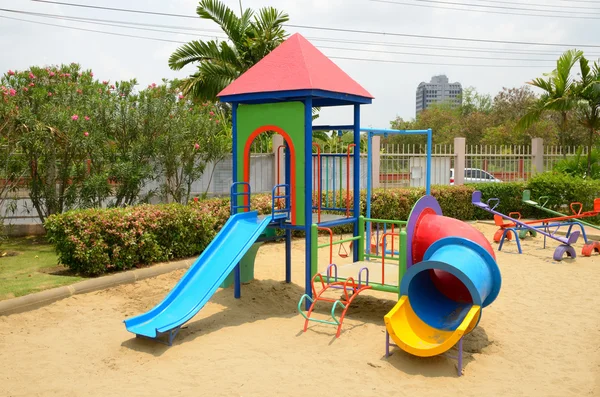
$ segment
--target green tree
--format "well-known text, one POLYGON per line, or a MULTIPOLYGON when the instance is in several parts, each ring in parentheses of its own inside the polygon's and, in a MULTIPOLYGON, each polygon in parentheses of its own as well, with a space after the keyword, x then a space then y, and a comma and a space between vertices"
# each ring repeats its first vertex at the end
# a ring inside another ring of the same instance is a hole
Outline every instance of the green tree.
POLYGON ((541 118, 544 113, 550 111, 554 111, 560 113, 559 132, 559 139, 561 146, 564 146, 566 137, 568 133, 569 121, 568 117, 577 104, 575 92, 576 84, 575 80, 571 77, 573 66, 583 57, 583 52, 578 50, 568 50, 557 60, 556 67, 551 73, 545 75, 546 78, 536 78, 527 84, 540 88, 544 91, 540 98, 529 108, 527 113, 521 117, 516 127, 522 130, 530 127, 541 118))
POLYGON ((580 80, 576 83, 575 94, 579 107, 578 105, 580 123, 588 130, 587 143, 588 151, 587 164, 587 175, 592 177, 593 157, 592 149, 596 138, 596 133, 600 131, 600 65, 596 61, 592 67, 586 58, 582 56, 579 61, 580 65, 580 80))
POLYGON ((482 143, 494 145, 500 144, 509 145, 526 145, 530 144, 532 138, 543 138, 546 144, 555 144, 557 137, 557 131, 556 126, 551 118, 551 114, 545 115, 526 129, 516 129, 517 121, 526 114, 528 109, 534 105, 538 99, 534 92, 527 86, 513 88, 504 88, 494 97, 491 115, 493 125, 487 128, 484 133, 482 139, 482 143))
POLYGON ((180 81, 164 81, 162 85, 152 84, 146 89, 137 92, 135 80, 111 83, 94 80, 91 70, 84 70, 76 64, 48 67, 33 67, 24 71, 10 71, 0 78, 0 174, 0 200, 13 185, 26 188, 34 208, 42 222, 50 215, 76 208, 131 205, 147 199, 154 191, 143 197, 141 193, 148 182, 155 180, 163 182, 159 189, 168 200, 183 202, 189 199, 191 183, 203 173, 207 162, 219 162, 231 148, 230 121, 218 108, 208 103, 195 104, 180 94, 180 81))
POLYGON ((285 40, 286 34, 282 25, 290 19, 288 15, 271 7, 265 7, 260 9, 257 14, 251 9, 242 10, 239 17, 220 0, 201 0, 196 10, 200 18, 215 21, 227 36, 228 41, 220 41, 214 40, 206 41, 194 40, 178 48, 170 57, 168 62, 171 69, 179 70, 188 65, 194 63, 198 63, 196 72, 186 79, 182 87, 184 95, 191 94, 195 99, 212 101, 221 90, 259 61, 285 40))
POLYGON ((463 115, 467 115, 474 112, 487 113, 491 112, 493 104, 492 97, 488 94, 484 94, 478 93, 474 87, 468 87, 463 90, 461 97, 461 103, 460 110, 463 115))

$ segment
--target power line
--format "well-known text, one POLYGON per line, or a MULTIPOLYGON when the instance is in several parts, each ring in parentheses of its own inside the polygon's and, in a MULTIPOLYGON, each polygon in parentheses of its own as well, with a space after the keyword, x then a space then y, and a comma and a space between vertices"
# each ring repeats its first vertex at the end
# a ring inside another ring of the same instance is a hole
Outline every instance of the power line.
MULTIPOLYGON (((526 8, 506 6, 500 6, 485 4, 464 3, 454 2, 439 0, 410 0, 415 2, 435 4, 440 4, 471 7, 484 8, 501 9, 523 11, 546 12, 558 13, 565 14, 563 13, 574 14, 582 14, 583 12, 564 11, 558 10, 546 10, 542 9, 526 8)), ((594 13, 586 12, 585 14, 599 15, 600 13, 594 13)), ((581 7, 587 10, 599 10, 597 9, 589 8, 581 7)), ((499 3, 493 3, 496 4, 508 4, 505 2, 501 2, 499 3)), ((563 9, 569 9, 572 7, 566 7, 562 6, 563 9)), ((390 0, 385 2, 394 3, 396 2, 390 0)), ((555 7, 561 7, 560 5, 555 7)), ((528 5, 526 4, 521 4, 522 5, 528 5)), ((376 0, 369 0, 374 1, 376 0)))
MULTIPOLYGON (((168 30, 156 29, 137 27, 138 25, 147 26, 150 24, 136 23, 131 23, 136 26, 128 26, 130 21, 118 21, 107 19, 88 18, 59 15, 0 8, 1 11, 36 16, 36 17, 57 19, 85 23, 93 23, 97 25, 111 26, 120 28, 141 30, 154 32, 178 34, 214 38, 225 39, 225 37, 218 35, 206 35, 168 30)), ((320 48, 379 53, 389 53, 403 55, 412 55, 434 57, 444 57, 474 59, 500 60, 505 61, 527 61, 538 62, 553 61, 550 59, 503 58, 501 57, 484 57, 460 55, 453 54, 447 55, 416 53, 387 51, 366 49, 331 47, 319 46, 320 48)), ((430 49, 426 46, 404 45, 400 44, 363 41, 357 41, 338 39, 318 38, 314 38, 315 41, 332 42, 336 43, 387 46, 414 47, 419 48, 430 49)), ((448 49, 441 47, 432 47, 447 51, 454 50, 462 47, 455 47, 448 49)), ((554 53, 536 54, 539 55, 555 55, 554 53)), ((173 25, 155 25, 158 26, 170 27, 173 25)), ((517 54, 527 54, 527 52, 521 52, 517 54)), ((205 29, 197 29, 201 31, 208 31, 205 29)), ((480 50, 471 52, 484 52, 480 50)), ((496 51, 502 53, 507 53, 504 51, 496 51)), ((190 30, 196 30, 194 27, 190 30)))
MULTIPOLYGON (((433 49, 447 51, 482 52, 508 54, 518 54, 549 55, 556 56, 561 53, 536 50, 492 49, 481 47, 469 47, 432 45, 422 44, 412 44, 375 41, 353 40, 331 38, 319 37, 306 37, 310 40, 325 42, 354 44, 412 48, 433 49)), ((105 19, 78 17, 61 15, 0 8, 1 11, 46 18, 68 20, 88 23, 93 22, 97 24, 104 24, 107 26, 113 26, 127 28, 131 27, 122 25, 145 26, 204 32, 213 32, 222 34, 222 31, 213 29, 204 29, 192 27, 185 27, 174 25, 152 24, 110 19, 105 19)), ((146 29, 140 29, 151 31, 179 34, 190 34, 183 32, 175 32, 166 30, 146 29)), ((222 37, 217 35, 204 35, 194 34, 201 37, 222 37)))
POLYGON ((432 57, 456 58, 475 59, 491 60, 512 61, 519 61, 542 62, 554 62, 554 59, 536 59, 514 58, 481 57, 477 56, 452 56, 444 55, 428 54, 405 52, 386 51, 380 50, 361 49, 349 48, 345 48, 324 46, 320 46, 317 48, 326 49, 333 49, 342 50, 363 52, 380 53, 386 54, 407 55, 429 56, 432 57))
POLYGON ((181 41, 165 39, 140 36, 132 35, 121 33, 101 31, 97 30, 75 27, 63 25, 48 23, 44 22, 34 21, 0 15, 0 18, 32 23, 69 29, 81 31, 93 32, 98 33, 106 34, 121 37, 126 37, 166 42, 183 44, 187 43, 185 41, 181 41))
MULTIPOLYGON (((146 31, 184 35, 191 35, 200 37, 215 38, 226 38, 226 37, 215 35, 208 35, 202 34, 181 32, 169 30, 158 29, 139 27, 136 25, 149 26, 153 26, 149 24, 132 23, 137 26, 122 26, 130 24, 128 22, 114 21, 114 23, 109 23, 113 21, 93 18, 85 18, 65 16, 22 11, 0 8, 0 11, 22 14, 44 18, 57 19, 90 24, 116 27, 146 31)), ((153 25, 161 27, 165 25, 153 25)))
MULTIPOLYGON (((553 0, 559 2, 578 3, 585 3, 598 4, 598 1, 596 0, 553 0)), ((490 0, 478 0, 481 1, 492 1, 490 0)))
MULTIPOLYGON (((587 6, 575 6, 571 5, 567 6, 563 5, 543 4, 535 3, 526 3, 520 2, 502 1, 498 2, 493 0, 479 0, 486 2, 496 4, 507 4, 527 6, 542 7, 548 7, 568 9, 573 9, 596 10, 600 10, 600 8, 590 8, 587 6)), ((599 4, 596 2, 590 2, 592 3, 599 4)), ((536 10, 539 11, 544 11, 542 10, 536 10)))
MULTIPOLYGON (((285 24, 285 26, 296 28, 330 31, 335 31, 345 33, 368 34, 375 35, 422 38, 427 39, 449 40, 478 42, 502 44, 529 45, 549 46, 570 47, 581 47, 600 48, 600 45, 588 44, 547 43, 514 41, 496 40, 468 38, 444 36, 435 36, 390 32, 391 33, 374 31, 351 29, 290 24, 285 24)), ((74 3, 61 2, 50 0, 31 0, 36 2, 78 7, 109 10, 115 11, 135 13, 190 18, 198 18, 192 16, 177 14, 163 13, 140 10, 127 9, 108 7, 86 5, 74 3)))
POLYGON ((140 13, 152 15, 165 16, 196 19, 199 17, 182 14, 177 14, 158 12, 147 11, 126 9, 109 7, 89 5, 82 4, 61 2, 57 1, 45 0, 32 0, 33 2, 46 3, 67 6, 96 9, 115 11, 124 12, 136 13, 140 13))
MULTIPOLYGON (((326 46, 319 45, 318 48, 327 49, 349 51, 365 52, 385 54, 424 56, 425 57, 463 58, 464 59, 479 59, 501 61, 520 61, 543 62, 551 62, 555 60, 551 59, 510 58, 473 56, 463 55, 448 55, 430 54, 414 52, 405 52, 377 50, 361 48, 350 48, 326 46)), ((58 15, 37 13, 30 13, 26 11, 17 11, 26 14, 32 14, 39 17, 67 20, 84 23, 93 23, 99 25, 110 26, 129 29, 134 29, 155 32, 180 34, 214 38, 226 38, 219 36, 198 35, 182 32, 176 32, 169 30, 165 30, 145 28, 134 26, 123 26, 118 24, 98 22, 95 21, 106 21, 106 20, 90 18, 80 18, 84 21, 79 21, 79 17, 71 17, 58 15)), ((0 8, 0 11, 12 11, 6 9, 0 8)), ((128 23, 123 21, 116 21, 119 23, 128 23)), ((327 41, 327 39, 322 40, 327 41)))
POLYGON ((306 25, 301 25, 287 24, 286 26, 298 28, 318 30, 333 31, 347 33, 355 33, 377 35, 387 36, 408 37, 431 39, 446 40, 477 42, 503 44, 526 45, 548 46, 571 47, 581 47, 600 48, 600 45, 586 44, 569 44, 533 42, 513 41, 482 39, 441 36, 435 36, 390 32, 382 32, 366 30, 349 29, 343 28, 322 27, 306 25))
MULTIPOLYGON (((365 52, 389 54, 402 55, 407 55, 431 57, 458 58, 471 59, 497 60, 500 61, 520 61, 543 62, 554 61, 549 59, 536 59, 514 58, 483 57, 475 56, 451 55, 426 54, 422 53, 400 52, 354 48, 349 48, 326 46, 319 46, 319 48, 326 49, 330 49, 348 51, 365 52)), ((165 30, 153 29, 137 27, 122 26, 117 24, 92 22, 90 21, 84 21, 80 23, 93 23, 101 25, 142 30, 159 32, 192 35, 189 33, 176 32, 165 30)), ((68 17, 61 17, 59 16, 55 17, 45 16, 45 17, 57 19, 65 19, 73 21, 68 17)), ((52 24, 49 26, 58 26, 62 27, 66 25, 56 25, 52 24)), ((38 21, 27 21, 35 24, 38 21)), ((22 21, 26 21, 28 20, 16 19, 22 21)), ((0 8, 0 12, 5 10, 0 8)), ((214 36, 206 36, 210 38, 214 36)))
MULTIPOLYGON (((408 6, 429 8, 450 10, 457 11, 462 11, 484 13, 490 14, 511 15, 530 17, 539 17, 569 19, 578 19, 595 20, 600 19, 600 16, 596 17, 579 15, 564 15, 564 11, 559 15, 552 15, 525 13, 527 14, 503 11, 483 10, 449 7, 427 4, 419 4, 387 0, 366 0, 371 2, 386 3, 390 4, 408 6)), ((538 10, 536 11, 549 12, 560 12, 558 11, 546 11, 538 10)), ((415 1, 425 1, 423 0, 412 0, 415 1)), ((453 3, 460 6, 458 3, 453 3)))
POLYGON ((145 23, 129 21, 122 21, 110 19, 104 19, 83 17, 44 13, 29 11, 0 8, 1 11, 26 15, 44 17, 51 17, 61 19, 79 20, 83 21, 100 22, 117 23, 138 26, 159 27, 164 28, 184 30, 188 30, 213 33, 224 33, 220 30, 214 29, 207 29, 192 27, 183 27, 176 25, 165 25, 153 23, 145 23))
MULTIPOLYGON (((366 45, 379 46, 402 47, 412 48, 431 49, 446 51, 459 51, 481 53, 483 52, 490 53, 514 54, 521 55, 531 54, 536 55, 547 55, 556 56, 560 55, 560 52, 556 52, 533 50, 498 49, 490 49, 482 47, 441 46, 422 44, 410 44, 390 42, 384 42, 340 39, 313 37, 306 37, 313 41, 318 41, 340 43, 366 45)), ((600 56, 600 54, 592 53, 585 53, 590 56, 600 56)))
POLYGON ((481 65, 459 64, 435 63, 406 61, 390 60, 373 59, 361 58, 345 57, 337 56, 329 56, 329 58, 335 59, 346 60, 387 63, 402 64, 431 65, 440 66, 449 66, 470 67, 474 66, 478 67, 501 68, 515 68, 526 67, 539 68, 543 65, 481 65))
MULTIPOLYGON (((466 67, 502 68, 528 68, 532 67, 540 69, 541 65, 506 65, 474 64, 457 64, 447 63, 427 62, 411 61, 389 60, 374 59, 358 58, 338 56, 331 56, 330 58, 335 59, 359 61, 366 61, 378 63, 412 64, 419 65, 451 66, 466 67)), ((58 27, 68 29, 105 34, 121 37, 126 37, 173 43, 185 44, 187 42, 181 41, 164 39, 142 36, 133 35, 82 28, 70 26, 34 21, 0 15, 0 18, 50 26, 58 27)))

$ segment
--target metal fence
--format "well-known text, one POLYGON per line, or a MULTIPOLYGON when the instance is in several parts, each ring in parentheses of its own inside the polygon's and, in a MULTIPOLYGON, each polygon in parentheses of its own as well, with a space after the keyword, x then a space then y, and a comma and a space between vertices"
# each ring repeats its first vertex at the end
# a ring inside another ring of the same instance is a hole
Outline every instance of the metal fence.
MULTIPOLYGON (((526 181, 532 174, 533 156, 531 146, 478 146, 465 146, 465 168, 473 168, 483 170, 503 181, 526 181)), ((424 186, 426 171, 426 145, 381 144, 379 156, 379 186, 386 188, 424 186)), ((270 193, 275 183, 277 173, 271 139, 255 141, 251 149, 250 172, 250 182, 254 193, 270 193)), ((337 145, 337 140, 332 140, 331 145, 322 145, 321 177, 323 191, 346 189, 347 171, 346 146, 341 142, 337 145)), ((219 163, 207 165, 204 175, 192 184, 192 196, 206 193, 210 196, 221 196, 228 195, 232 179, 232 160, 230 155, 219 163)), ((454 145, 433 145, 432 150, 432 163, 431 178, 432 184, 450 184, 451 169, 455 168, 456 157, 454 145)), ((543 159, 544 171, 552 170, 557 162, 565 158, 572 158, 579 153, 583 156, 587 156, 587 148, 544 146, 543 151, 543 159)), ((0 214, 6 213, 16 223, 31 223, 31 204, 27 197, 27 191, 23 189, 18 199, 17 213, 7 213, 7 201, 0 210, 0 214)), ((367 159, 365 154, 361 153, 361 166, 360 185, 362 189, 366 188, 367 172, 367 159)), ((151 181, 144 188, 142 194, 158 188, 161 181, 151 181)), ((159 202, 161 197, 157 197, 152 202, 159 202)), ((280 169, 281 179, 284 175, 280 169)))
POLYGON ((465 162, 465 175, 469 174, 468 168, 483 170, 500 180, 509 182, 518 181, 525 181, 530 177, 532 168, 532 155, 530 146, 496 146, 470 145, 466 147, 465 162))
POLYGON ((583 156, 587 156, 588 152, 588 148, 582 146, 578 147, 572 146, 563 147, 555 146, 544 146, 544 171, 549 171, 553 169, 556 164, 560 161, 564 159, 572 158, 576 157, 579 152, 583 156))
MULTIPOLYGON (((379 179, 381 187, 385 188, 419 186, 424 186, 424 176, 426 172, 425 164, 427 155, 427 145, 382 144, 381 146, 379 179)), ((432 148, 432 168, 431 172, 432 184, 449 184, 450 180, 450 169, 454 167, 454 163, 455 157, 452 145, 434 145, 432 148)))

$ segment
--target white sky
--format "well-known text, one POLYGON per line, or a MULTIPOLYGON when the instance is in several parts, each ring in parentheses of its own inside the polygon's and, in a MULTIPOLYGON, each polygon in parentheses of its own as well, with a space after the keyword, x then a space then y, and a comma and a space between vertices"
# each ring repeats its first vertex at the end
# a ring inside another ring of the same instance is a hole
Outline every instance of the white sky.
MULTIPOLYGON (((325 54, 333 56, 417 62, 417 64, 396 64, 333 59, 337 64, 375 96, 374 104, 363 107, 363 126, 386 128, 394 117, 413 118, 415 114, 415 93, 417 85, 437 74, 446 74, 451 82, 458 81, 465 87, 474 86, 480 92, 494 95, 504 87, 520 86, 530 79, 552 70, 554 61, 566 47, 550 47, 421 39, 288 28, 289 33, 300 32, 317 46, 344 47, 348 50, 322 49, 325 54), (493 50, 524 51, 524 55, 482 52, 460 52, 436 49, 406 48, 395 46, 371 46, 317 41, 318 37, 406 44, 471 47, 493 50), (451 58, 455 55, 546 60, 541 62, 451 58), (520 65, 516 68, 487 68, 472 66, 449 66, 418 64, 422 62, 479 65, 520 65), (353 48, 438 55, 434 56, 373 53, 350 50, 353 48)), ((600 19, 544 18, 438 9, 355 0, 243 0, 243 6, 256 9, 269 4, 289 13, 292 24, 322 26, 413 34, 533 42, 600 45, 600 19)), ((12 69, 23 69, 29 66, 77 62, 94 71, 99 80, 115 80, 137 78, 141 88, 162 78, 185 77, 193 68, 178 72, 169 70, 166 59, 180 44, 105 35, 0 18, 0 73, 12 69)), ((217 27, 210 21, 97 10, 38 3, 25 0, 0 0, 0 8, 73 16, 212 29, 217 27)), ((197 1, 187 0, 160 1, 156 0, 64 0, 68 2, 194 15, 197 1)), ((152 32, 13 14, 0 11, 0 15, 55 24, 174 40, 187 41, 194 39, 194 35, 152 32)), ((529 0, 521 5, 544 4, 543 8, 559 10, 548 5, 588 7, 588 16, 600 16, 600 4, 568 2, 559 0, 529 0)), ((346 123, 351 121, 351 109, 325 110, 320 123, 346 123)), ((500 6, 504 0, 447 0, 500 6)), ((600 48, 583 48, 595 59, 600 52, 600 48)), ((239 0, 225 0, 226 4, 237 10, 239 0)), ((412 0, 396 0, 404 3, 423 4, 412 0)))

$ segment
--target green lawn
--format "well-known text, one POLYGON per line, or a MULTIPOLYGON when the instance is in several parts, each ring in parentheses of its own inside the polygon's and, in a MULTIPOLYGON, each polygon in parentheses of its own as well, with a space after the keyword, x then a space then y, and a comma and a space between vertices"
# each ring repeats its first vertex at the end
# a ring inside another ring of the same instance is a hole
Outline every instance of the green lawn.
POLYGON ((69 274, 66 268, 57 265, 57 257, 51 245, 47 243, 43 237, 29 237, 25 238, 16 238, 0 242, 0 300, 21 296, 46 289, 69 284, 82 280, 83 278, 69 274))

